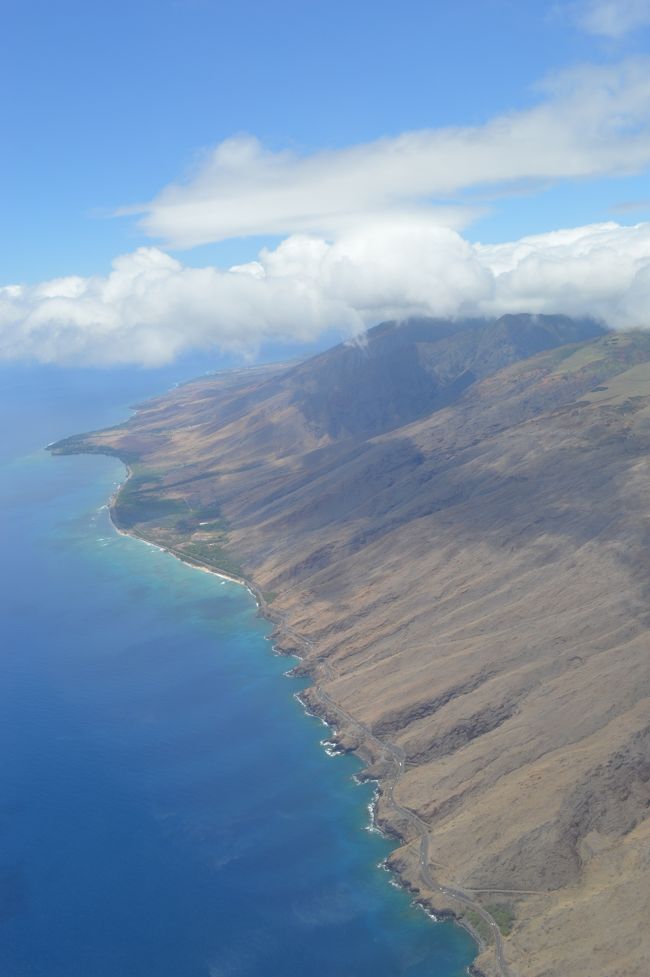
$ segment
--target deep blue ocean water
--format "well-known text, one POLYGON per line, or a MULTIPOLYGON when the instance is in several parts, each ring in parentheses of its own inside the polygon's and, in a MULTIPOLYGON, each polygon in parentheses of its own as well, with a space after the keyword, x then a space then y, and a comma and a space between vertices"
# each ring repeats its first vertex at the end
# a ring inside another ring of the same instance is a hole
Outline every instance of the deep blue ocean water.
POLYGON ((367 828, 372 787, 354 785, 355 757, 328 757, 319 743, 328 733, 317 719, 307 717, 293 695, 302 685, 283 675, 291 663, 271 653, 268 624, 257 617, 251 596, 241 588, 185 566, 169 555, 113 532, 103 505, 125 472, 119 461, 97 457, 53 458, 41 449, 50 440, 125 418, 127 405, 168 386, 180 371, 116 372, 3 368, 0 373, 2 571, 0 600, 0 977, 451 977, 462 975, 475 954, 467 934, 450 924, 433 924, 377 866, 392 846, 367 828))

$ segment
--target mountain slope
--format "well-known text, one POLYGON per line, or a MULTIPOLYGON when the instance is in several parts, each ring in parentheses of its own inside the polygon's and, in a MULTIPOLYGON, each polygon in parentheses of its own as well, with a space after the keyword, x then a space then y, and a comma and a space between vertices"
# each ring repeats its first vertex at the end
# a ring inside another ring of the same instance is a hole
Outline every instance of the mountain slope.
MULTIPOLYGON (((513 972, 532 977, 639 977, 646 974, 650 948, 642 923, 649 911, 650 573, 650 335, 643 333, 605 334, 592 324, 551 317, 520 316, 489 323, 384 325, 371 333, 365 347, 341 347, 298 366, 255 377, 205 378, 153 401, 122 427, 62 443, 58 451, 110 451, 128 459, 135 473, 113 509, 122 526, 194 559, 251 577, 286 623, 277 640, 288 650, 299 647, 316 682, 310 703, 336 718, 340 741, 375 761, 368 773, 387 778, 386 758, 376 741, 390 744, 405 760, 395 799, 428 825, 431 869, 441 884, 462 890, 513 929, 504 949, 513 972)), ((379 799, 378 819, 404 839, 392 861, 407 882, 440 907, 441 892, 427 892, 418 867, 419 842, 384 790, 379 799)), ((498 972, 488 950, 479 959, 486 972, 498 972)))

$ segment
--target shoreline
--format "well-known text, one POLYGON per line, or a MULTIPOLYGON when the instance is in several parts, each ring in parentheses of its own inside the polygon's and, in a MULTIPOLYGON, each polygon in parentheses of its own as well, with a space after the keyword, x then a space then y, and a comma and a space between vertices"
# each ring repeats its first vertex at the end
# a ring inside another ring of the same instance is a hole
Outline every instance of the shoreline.
MULTIPOLYGON (((135 539, 170 555, 189 567, 244 587, 255 600, 258 614, 274 626, 269 638, 275 655, 298 658, 297 668, 306 663, 303 674, 314 682, 304 693, 311 692, 321 702, 305 701, 302 692, 295 694, 306 715, 318 718, 334 734, 326 741, 340 754, 354 752, 367 767, 386 760, 394 769, 394 776, 359 776, 358 783, 373 781, 377 784, 370 807, 370 830, 379 831, 384 837, 396 839, 405 847, 420 838, 419 864, 420 878, 429 891, 440 893, 447 903, 455 902, 477 912, 492 932, 496 972, 501 977, 513 977, 503 957, 501 934, 496 923, 489 913, 459 890, 450 889, 435 882, 429 874, 427 825, 417 815, 400 805, 392 795, 403 771, 404 759, 396 748, 382 742, 354 717, 342 710, 318 684, 315 673, 315 666, 328 667, 327 662, 317 659, 312 662, 295 650, 283 649, 281 639, 282 633, 304 650, 311 648, 311 642, 287 625, 282 614, 271 610, 260 589, 250 579, 233 575, 197 558, 191 557, 176 548, 163 545, 134 530, 126 530, 115 517, 114 505, 120 492, 133 473, 130 465, 121 459, 126 469, 126 477, 111 495, 106 505, 111 525, 118 535, 135 539), (415 837, 408 838, 394 825, 381 823, 376 816, 377 801, 381 795, 387 796, 389 803, 411 826, 417 828, 415 837), (338 736, 341 728, 351 728, 361 735, 354 747, 341 746, 338 736), (368 743, 368 738, 378 749, 378 756, 368 743), (338 714, 339 723, 332 717, 331 712, 338 714)), ((411 895, 413 904, 423 910, 433 922, 450 921, 466 931, 476 945, 476 959, 490 947, 467 919, 450 908, 438 908, 403 876, 399 869, 388 864, 389 857, 379 866, 391 873, 397 885, 411 895)), ((467 967, 468 977, 488 977, 482 970, 473 963, 467 967)), ((323 746, 328 755, 337 755, 330 752, 323 746)))

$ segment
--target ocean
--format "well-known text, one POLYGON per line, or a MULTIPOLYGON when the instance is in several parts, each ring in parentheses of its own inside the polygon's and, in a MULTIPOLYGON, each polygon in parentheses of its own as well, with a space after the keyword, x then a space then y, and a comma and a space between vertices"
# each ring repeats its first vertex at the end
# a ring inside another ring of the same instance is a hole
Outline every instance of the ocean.
POLYGON ((188 567, 158 549, 114 533, 104 504, 125 473, 118 460, 99 457, 52 457, 42 449, 49 441, 124 419, 130 405, 191 374, 194 363, 159 371, 90 371, 41 367, 3 367, 0 371, 2 569, 0 599, 0 977, 461 977, 476 951, 466 932, 449 923, 433 923, 378 866, 393 846, 368 828, 372 786, 354 783, 361 763, 353 756, 328 757, 321 744, 328 732, 318 719, 306 716, 295 696, 305 682, 284 675, 292 662, 273 654, 268 623, 258 618, 253 600, 245 589, 188 567))

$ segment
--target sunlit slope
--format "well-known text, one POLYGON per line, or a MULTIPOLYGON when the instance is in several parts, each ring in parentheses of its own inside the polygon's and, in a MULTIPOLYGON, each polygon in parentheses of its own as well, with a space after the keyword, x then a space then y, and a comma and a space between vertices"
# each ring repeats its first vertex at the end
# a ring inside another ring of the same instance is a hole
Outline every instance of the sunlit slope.
MULTIPOLYGON (((154 402, 123 427, 62 445, 62 450, 109 450, 129 459, 137 477, 115 508, 121 523, 186 555, 252 578, 292 629, 308 639, 311 668, 319 685, 345 710, 405 753, 406 771, 398 786, 399 800, 430 824, 432 865, 439 880, 472 893, 513 925, 505 950, 515 972, 536 977, 646 977, 649 948, 644 929, 650 889, 647 858, 650 762, 650 336, 642 332, 598 336, 576 343, 576 329, 596 328, 568 320, 519 317, 520 346, 511 341, 516 322, 465 325, 456 335, 439 324, 383 327, 383 346, 369 366, 364 348, 339 347, 330 354, 351 371, 344 395, 333 382, 329 356, 225 387, 217 377, 187 385, 154 402), (384 415, 371 421, 375 379, 415 357, 432 384, 390 380, 384 415), (542 323, 556 331, 532 352, 522 338, 542 323), (357 392, 364 408, 351 421, 357 392)), ((415 887, 420 886, 415 848, 381 799, 378 816, 407 837, 394 862, 415 887)), ((356 746, 358 727, 340 731, 342 742, 356 746)))

